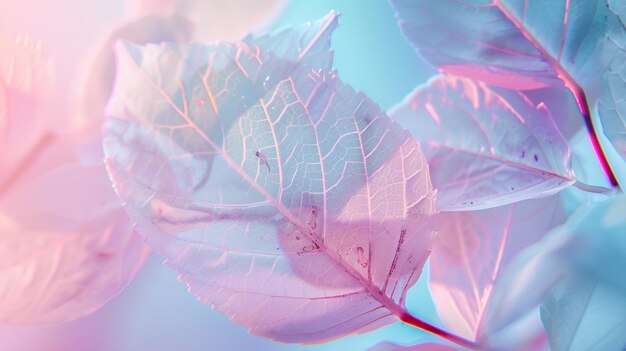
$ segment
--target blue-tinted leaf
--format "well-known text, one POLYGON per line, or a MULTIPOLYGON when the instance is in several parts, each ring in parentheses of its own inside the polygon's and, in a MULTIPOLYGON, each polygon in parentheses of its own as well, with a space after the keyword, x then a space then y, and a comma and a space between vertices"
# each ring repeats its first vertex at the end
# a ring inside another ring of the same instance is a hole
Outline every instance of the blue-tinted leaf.
POLYGON ((603 64, 608 68, 602 80, 602 91, 599 101, 598 106, 600 117, 604 127, 605 133, 623 159, 626 160, 626 30, 624 25, 626 18, 626 3, 622 0, 609 0, 610 9, 615 12, 609 16, 608 20, 612 28, 608 31, 606 40, 604 41, 603 64))
MULTIPOLYGON (((530 200, 486 210, 466 212, 443 213, 439 215, 438 235, 433 245, 430 269, 430 286, 437 309, 443 321, 456 333, 470 339, 475 340, 484 338, 483 322, 489 311, 500 306, 492 305, 494 286, 508 268, 515 257, 526 248, 538 241, 554 227, 563 223, 565 219, 561 202, 557 195, 549 198, 530 200)), ((529 311, 520 310, 518 317, 529 311)), ((510 349, 514 345, 510 343, 506 346, 510 349)))
POLYGON ((556 287, 542 306, 542 317, 553 350, 622 350, 626 345, 626 280, 623 267, 626 261, 626 217, 623 212, 626 207, 626 197, 623 195, 595 206, 580 219, 567 225, 567 234, 580 240, 582 249, 576 254, 568 257, 569 271, 567 278, 556 287))
POLYGON ((584 119, 590 122, 591 108, 602 101, 600 116, 608 131, 609 138, 623 157, 625 157, 626 113, 624 73, 626 33, 624 26, 624 7, 621 0, 600 1, 576 0, 390 0, 396 9, 404 34, 426 60, 432 63, 443 72, 474 79, 498 86, 524 90, 550 86, 564 86, 571 91, 578 103, 584 119))
POLYGON ((433 184, 438 191, 437 207, 441 211, 483 209, 532 198, 550 195, 573 183, 574 178, 570 163, 569 147, 555 125, 550 112, 542 103, 535 105, 524 92, 495 88, 469 80, 451 77, 438 77, 412 93, 391 112, 391 116, 421 142, 430 165, 433 184))

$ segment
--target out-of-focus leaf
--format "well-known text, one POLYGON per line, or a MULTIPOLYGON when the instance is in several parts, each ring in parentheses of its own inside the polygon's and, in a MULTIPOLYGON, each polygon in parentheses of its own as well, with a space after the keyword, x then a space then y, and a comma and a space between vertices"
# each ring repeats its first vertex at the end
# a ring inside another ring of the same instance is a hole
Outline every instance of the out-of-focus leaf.
POLYGON ((567 257, 568 273, 567 278, 556 287, 541 308, 542 318, 553 350, 622 350, 626 345, 626 280, 623 268, 626 260, 626 217, 623 212, 626 207, 626 197, 622 195, 595 206, 584 214, 581 219, 570 222, 564 229, 567 235, 578 239, 581 243, 581 251, 567 257))
POLYGON ((565 220, 562 207, 558 195, 549 198, 530 200, 514 204, 481 211, 444 213, 439 215, 438 235, 434 241, 431 257, 430 274, 430 286, 435 304, 442 319, 455 333, 472 340, 477 340, 483 337, 483 322, 491 303, 494 285, 509 266, 512 260, 524 249, 540 240, 551 229, 565 220))
POLYGON ((113 297, 135 276, 147 257, 148 249, 133 230, 114 193, 102 163, 91 166, 79 165, 77 145, 83 134, 68 130, 62 135, 55 131, 54 119, 50 117, 50 105, 58 103, 49 97, 51 78, 51 65, 38 45, 24 38, 11 39, 0 37, 0 110, 4 118, 0 127, 0 276, 0 324, 56 323, 71 320, 93 312, 113 297))
POLYGON ((11 37, 0 34, 0 145, 0 194, 9 182, 14 170, 20 166, 24 158, 45 139, 46 120, 42 105, 45 95, 49 91, 52 84, 52 67, 47 57, 36 41, 23 37, 11 37))
POLYGON ((442 211, 483 209, 502 205, 526 199, 550 195, 573 183, 574 178, 570 163, 569 147, 555 125, 550 113, 542 103, 536 105, 522 92, 491 87, 465 79, 450 77, 438 77, 416 90, 391 112, 391 116, 410 132, 422 143, 430 166, 433 185, 438 191, 437 208, 442 211))
POLYGON ((428 166, 417 142, 385 115, 375 104, 339 81, 334 73, 307 67, 306 60, 275 57, 272 52, 243 43, 193 46, 183 49, 173 45, 119 47, 120 70, 109 109, 112 117, 107 124, 104 143, 108 169, 126 209, 150 245, 167 259, 167 264, 180 273, 192 293, 257 334, 283 341, 311 343, 333 339, 351 333, 368 331, 387 324, 406 313, 402 307, 406 290, 414 284, 430 251, 431 225, 435 194, 429 181, 428 166))
POLYGON ((583 114, 588 115, 592 112, 586 105, 588 100, 592 107, 599 101, 601 106, 600 116, 610 139, 622 157, 626 158, 625 144, 626 126, 625 80, 626 31, 624 27, 624 7, 621 0, 557 0, 547 2, 543 0, 469 0, 461 2, 454 0, 390 0, 396 9, 404 34, 424 58, 444 72, 481 81, 502 87, 522 90, 539 88, 547 86, 565 86, 575 96, 583 114))
POLYGON ((185 43, 191 39, 191 24, 184 18, 175 16, 165 18, 154 16, 141 18, 125 25, 113 31, 105 42, 92 62, 81 92, 79 120, 75 121, 79 126, 90 125, 95 125, 99 128, 103 122, 106 103, 110 97, 116 70, 114 47, 115 42, 119 40, 127 40, 136 44, 157 43, 164 41, 185 43))
POLYGON ((285 0, 257 0, 253 1, 245 0, 134 0, 136 11, 140 16, 154 16, 167 17, 175 15, 184 17, 190 20, 193 25, 193 37, 195 41, 204 42, 212 42, 217 40, 228 41, 239 40, 248 33, 259 28, 268 23, 279 14, 285 3, 285 0))
POLYGON ((0 200, 0 323, 19 324, 63 322, 77 318, 96 310, 113 297, 135 276, 147 257, 148 251, 139 236, 134 233, 127 217, 110 187, 110 182, 102 166, 87 167, 76 164, 68 164, 49 171, 19 187, 13 189, 0 200))
POLYGON ((626 30, 625 26, 626 14, 626 2, 619 0, 609 0, 609 9, 614 13, 609 15, 608 20, 611 25, 604 42, 603 53, 603 63, 608 68, 602 79, 602 92, 599 100, 598 107, 601 120, 603 124, 605 133, 623 159, 626 160, 626 30))
POLYGON ((453 346, 430 342, 421 343, 416 345, 406 346, 386 342, 375 346, 368 351, 453 351, 464 350, 457 346, 453 346))

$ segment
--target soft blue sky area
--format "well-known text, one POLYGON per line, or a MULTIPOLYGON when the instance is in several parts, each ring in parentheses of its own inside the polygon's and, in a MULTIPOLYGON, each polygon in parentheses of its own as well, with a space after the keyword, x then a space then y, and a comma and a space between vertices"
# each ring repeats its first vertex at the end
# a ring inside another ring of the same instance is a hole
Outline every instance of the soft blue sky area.
MULTIPOLYGON (((135 351, 288 350, 333 351, 364 350, 382 341, 389 340, 407 343, 430 337, 418 330, 398 323, 365 335, 348 337, 325 345, 305 346, 278 343, 251 335, 242 327, 232 324, 226 317, 197 301, 176 278, 176 274, 163 266, 159 257, 153 256, 139 276, 124 292, 95 314, 71 323, 53 327, 0 327, 0 350, 21 351, 135 351)), ((276 29, 318 19, 334 9, 341 13, 340 24, 333 37, 333 46, 335 53, 335 67, 343 81, 364 92, 385 109, 392 107, 418 85, 426 81, 435 71, 424 63, 402 37, 392 9, 387 1, 319 0, 314 1, 301 0, 292 2, 269 28, 276 29)), ((428 297, 425 282, 423 279, 410 293, 407 303, 412 312, 431 321, 436 320, 433 306, 428 297)))

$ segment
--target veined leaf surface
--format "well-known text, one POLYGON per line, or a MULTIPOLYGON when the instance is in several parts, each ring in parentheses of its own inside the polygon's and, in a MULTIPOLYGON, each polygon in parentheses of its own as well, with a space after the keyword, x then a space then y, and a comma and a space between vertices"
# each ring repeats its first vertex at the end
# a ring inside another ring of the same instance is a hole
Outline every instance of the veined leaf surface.
POLYGON ((537 106, 522 92, 492 87, 466 79, 441 76, 418 88, 391 112, 391 117, 412 133, 422 144, 430 166, 433 185, 438 190, 437 207, 441 211, 483 209, 552 194, 574 182, 569 147, 553 121, 550 111, 540 102, 537 106))
POLYGON ((416 281, 430 250, 431 226, 435 194, 429 181, 428 166, 417 142, 385 115, 375 104, 339 81, 335 73, 310 68, 300 54, 295 61, 243 43, 215 45, 120 47, 118 56, 121 68, 110 107, 111 117, 104 136, 108 169, 126 209, 150 245, 161 254, 201 301, 211 304, 254 333, 282 341, 310 343, 333 339, 349 333, 362 332, 390 323, 405 313, 402 304, 407 289, 416 281))

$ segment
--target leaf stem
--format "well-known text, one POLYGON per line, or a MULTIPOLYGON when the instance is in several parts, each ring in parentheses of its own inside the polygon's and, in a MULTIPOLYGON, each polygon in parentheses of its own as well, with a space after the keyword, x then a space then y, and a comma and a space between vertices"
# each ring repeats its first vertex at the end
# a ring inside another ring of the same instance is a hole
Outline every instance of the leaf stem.
POLYGON ((47 133, 42 135, 37 142, 28 152, 22 159, 15 168, 0 184, 0 198, 5 194, 14 183, 18 180, 21 175, 27 171, 29 167, 37 158, 46 147, 52 142, 55 137, 52 133, 47 133))
POLYGON ((591 185, 578 181, 577 181, 572 185, 575 187, 583 191, 592 193, 601 194, 609 196, 614 194, 617 190, 614 188, 608 188, 599 186, 595 186, 591 185))
POLYGON ((399 317, 400 320, 405 323, 426 331, 458 345, 472 350, 476 350, 480 349, 480 345, 478 343, 468 340, 457 335, 437 327, 414 316, 407 312, 402 313, 399 317))

